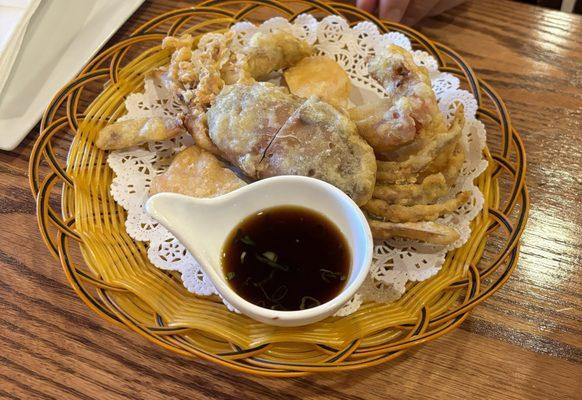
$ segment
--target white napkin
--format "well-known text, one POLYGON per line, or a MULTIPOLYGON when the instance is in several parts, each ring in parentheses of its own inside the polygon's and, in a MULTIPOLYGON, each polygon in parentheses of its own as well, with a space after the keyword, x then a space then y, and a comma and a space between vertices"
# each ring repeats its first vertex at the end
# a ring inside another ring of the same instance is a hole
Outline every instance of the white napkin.
POLYGON ((8 79, 10 72, 19 52, 28 24, 39 4, 41 0, 0 0, 0 95, 8 79))

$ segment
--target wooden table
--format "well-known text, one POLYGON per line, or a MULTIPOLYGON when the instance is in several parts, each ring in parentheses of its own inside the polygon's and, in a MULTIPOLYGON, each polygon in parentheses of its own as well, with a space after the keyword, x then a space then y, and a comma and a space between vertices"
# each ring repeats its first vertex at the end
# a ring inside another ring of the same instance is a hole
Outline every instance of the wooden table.
MULTIPOLYGON (((57 261, 52 259, 38 235, 34 204, 28 188, 27 166, 37 128, 15 152, 0 152, 0 393, 0 398, 85 399, 189 399, 213 398, 228 399, 259 398, 277 399, 314 398, 366 399, 457 398, 539 399, 582 398, 582 313, 581 309, 582 223, 582 55, 582 17, 499 0, 483 2, 474 0, 435 18, 423 21, 418 28, 430 37, 456 49, 500 93, 526 143, 528 158, 528 181, 532 205, 529 224, 524 235, 519 266, 510 281, 488 301, 479 306, 459 330, 385 365, 355 372, 317 376, 291 380, 273 380, 241 375, 201 362, 182 358, 154 346, 132 333, 110 325, 91 312, 70 289, 57 261)), ((141 23, 166 10, 191 4, 178 1, 150 0, 138 10, 111 42, 121 39, 141 23)))

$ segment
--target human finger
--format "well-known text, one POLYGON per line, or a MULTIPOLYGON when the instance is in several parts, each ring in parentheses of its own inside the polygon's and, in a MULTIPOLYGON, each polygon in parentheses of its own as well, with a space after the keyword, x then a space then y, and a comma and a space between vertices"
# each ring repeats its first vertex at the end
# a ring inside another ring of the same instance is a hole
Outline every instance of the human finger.
POLYGON ((441 0, 411 0, 409 6, 404 14, 402 18, 402 22, 409 25, 413 25, 429 14, 438 4, 441 0))
POLYGON ((407 9, 411 0, 380 0, 379 7, 379 16, 382 18, 397 22, 401 21, 401 20, 407 9))
POLYGON ((371 13, 375 12, 378 6, 378 0, 357 0, 356 2, 356 6, 366 11, 371 13))

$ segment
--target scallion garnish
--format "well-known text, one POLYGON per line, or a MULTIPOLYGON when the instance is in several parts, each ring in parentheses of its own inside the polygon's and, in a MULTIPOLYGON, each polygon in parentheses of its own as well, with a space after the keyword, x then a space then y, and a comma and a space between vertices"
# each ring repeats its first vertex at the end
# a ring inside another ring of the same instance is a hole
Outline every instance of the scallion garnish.
POLYGON ((269 266, 286 272, 289 271, 289 267, 285 265, 280 264, 267 258, 264 256, 259 254, 255 254, 255 258, 259 261, 269 266))

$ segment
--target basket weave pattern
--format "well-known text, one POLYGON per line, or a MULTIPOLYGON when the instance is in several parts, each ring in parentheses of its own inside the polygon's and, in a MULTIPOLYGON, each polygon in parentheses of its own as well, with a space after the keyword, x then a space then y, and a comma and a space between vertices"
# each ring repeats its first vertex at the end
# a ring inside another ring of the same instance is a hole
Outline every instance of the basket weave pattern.
POLYGON ((30 159, 30 185, 36 200, 40 231, 50 251, 61 263, 71 285, 87 305, 104 318, 135 331, 159 345, 183 355, 200 357, 244 372, 281 377, 300 376, 308 373, 362 368, 394 359, 412 347, 436 338, 458 327, 472 308, 500 288, 516 266, 519 249, 519 240, 527 219, 528 199, 525 183, 525 152, 519 135, 513 128, 504 103, 488 84, 478 78, 468 65, 453 51, 402 25, 380 21, 348 4, 314 1, 208 1, 196 7, 168 12, 141 26, 128 38, 103 51, 88 64, 82 72, 56 95, 43 116, 40 135, 30 159), (125 113, 124 100, 130 93, 142 90, 144 73, 169 62, 170 53, 160 48, 163 37, 187 32, 198 38, 208 31, 224 30, 240 20, 258 21, 274 14, 291 19, 302 13, 310 13, 319 18, 331 14, 342 15, 352 23, 369 20, 377 24, 381 32, 398 31, 408 36, 414 47, 429 52, 439 63, 440 69, 458 76, 479 102, 478 118, 487 125, 489 169, 476 180, 486 199, 483 211, 473 222, 471 239, 462 247, 449 253, 440 273, 426 281, 410 285, 405 295, 393 304, 366 303, 352 316, 329 319, 301 328, 280 328, 268 326, 227 311, 218 298, 197 297, 187 291, 176 274, 159 270, 148 261, 146 245, 132 240, 125 231, 125 211, 110 197, 109 188, 113 175, 106 163, 106 153, 93 146, 93 139, 99 130, 125 113), (65 162, 58 150, 69 151, 65 162))

